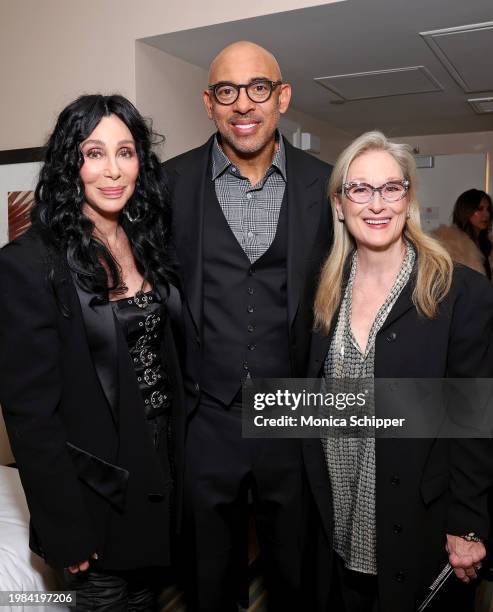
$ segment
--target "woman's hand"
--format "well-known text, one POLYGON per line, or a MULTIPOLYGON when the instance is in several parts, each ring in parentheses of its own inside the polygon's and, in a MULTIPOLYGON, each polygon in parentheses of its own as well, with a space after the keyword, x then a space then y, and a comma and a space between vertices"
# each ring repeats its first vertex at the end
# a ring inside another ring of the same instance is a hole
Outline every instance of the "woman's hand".
POLYGON ((487 554, 483 542, 469 541, 461 537, 447 534, 447 540, 446 549, 449 555, 449 561, 457 577, 465 583, 467 583, 471 580, 477 578, 477 572, 481 567, 481 562, 487 554))
MULTIPOLYGON (((90 560, 85 560, 83 561, 78 563, 67 567, 66 569, 71 573, 74 574, 79 572, 80 571, 87 571, 90 565, 90 560)), ((95 553, 89 558, 94 559, 98 559, 98 557, 97 553, 95 553)))

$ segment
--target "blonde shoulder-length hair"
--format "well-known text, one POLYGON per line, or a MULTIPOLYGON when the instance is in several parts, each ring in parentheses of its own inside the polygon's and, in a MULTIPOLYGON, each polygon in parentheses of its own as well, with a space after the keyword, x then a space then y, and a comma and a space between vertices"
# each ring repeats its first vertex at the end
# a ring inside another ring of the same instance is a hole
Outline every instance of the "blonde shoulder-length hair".
POLYGON ((438 305, 449 292, 452 280, 453 266, 451 258, 446 251, 436 240, 425 234, 421 227, 420 219, 419 204, 416 198, 416 165, 411 149, 408 145, 391 142, 380 131, 370 131, 362 135, 350 144, 340 155, 332 173, 329 185, 329 193, 332 209, 334 232, 332 249, 322 269, 314 306, 315 316, 315 327, 328 333, 335 313, 341 301, 344 270, 349 253, 355 248, 355 243, 345 224, 338 219, 336 208, 337 197, 346 181, 349 168, 354 159, 369 151, 384 151, 390 154, 400 166, 403 175, 410 183, 407 196, 409 203, 409 215, 404 228, 403 234, 415 247, 417 254, 417 274, 412 299, 417 309, 426 317, 433 318, 436 314, 438 305))

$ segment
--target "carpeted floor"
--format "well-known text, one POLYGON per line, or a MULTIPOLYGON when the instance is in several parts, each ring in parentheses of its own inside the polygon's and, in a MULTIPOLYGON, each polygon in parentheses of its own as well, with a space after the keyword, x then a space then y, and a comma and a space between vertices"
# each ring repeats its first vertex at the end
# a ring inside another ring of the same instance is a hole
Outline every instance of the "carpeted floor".
MULTIPOLYGON (((171 586, 163 591, 159 599, 159 608, 160 612, 186 612, 186 607, 183 595, 176 587, 171 586)), ((249 593, 250 606, 247 612, 267 612, 266 599, 266 593, 263 587, 262 578, 257 576, 252 582, 250 586, 249 593)), ((244 608, 239 608, 239 612, 242 611, 246 612, 244 608)))

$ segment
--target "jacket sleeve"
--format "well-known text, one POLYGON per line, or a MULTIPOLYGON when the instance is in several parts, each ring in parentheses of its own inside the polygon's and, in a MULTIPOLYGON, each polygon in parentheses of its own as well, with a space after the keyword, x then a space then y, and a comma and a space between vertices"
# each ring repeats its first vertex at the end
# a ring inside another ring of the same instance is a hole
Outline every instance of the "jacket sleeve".
POLYGON ((85 560, 96 551, 96 538, 84 503, 82 491, 72 462, 68 454, 64 429, 58 413, 63 383, 60 369, 61 349, 57 323, 57 308, 54 295, 40 253, 26 242, 8 244, 0 253, 0 400, 11 445, 21 478, 31 516, 31 523, 37 537, 41 554, 53 567, 64 567, 85 560))
MULTIPOLYGON (((455 378, 493 378, 493 287, 484 277, 463 267, 459 269, 454 280, 458 286, 457 298, 454 306, 448 355, 447 376, 455 378)), ((481 439, 472 439, 465 438, 450 440, 450 486, 452 498, 448 516, 447 532, 456 535, 463 535, 473 531, 484 539, 488 534, 489 523, 487 504, 488 491, 493 485, 493 441, 487 438, 481 439)))

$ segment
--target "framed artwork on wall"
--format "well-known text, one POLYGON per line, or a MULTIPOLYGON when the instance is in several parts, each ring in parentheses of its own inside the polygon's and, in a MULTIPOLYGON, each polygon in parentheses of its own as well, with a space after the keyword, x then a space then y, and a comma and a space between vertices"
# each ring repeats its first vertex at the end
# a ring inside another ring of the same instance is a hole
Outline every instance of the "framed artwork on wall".
POLYGON ((34 190, 41 167, 44 154, 44 148, 29 148, 0 151, 0 247, 26 230, 29 225, 29 214, 33 202, 34 190))

